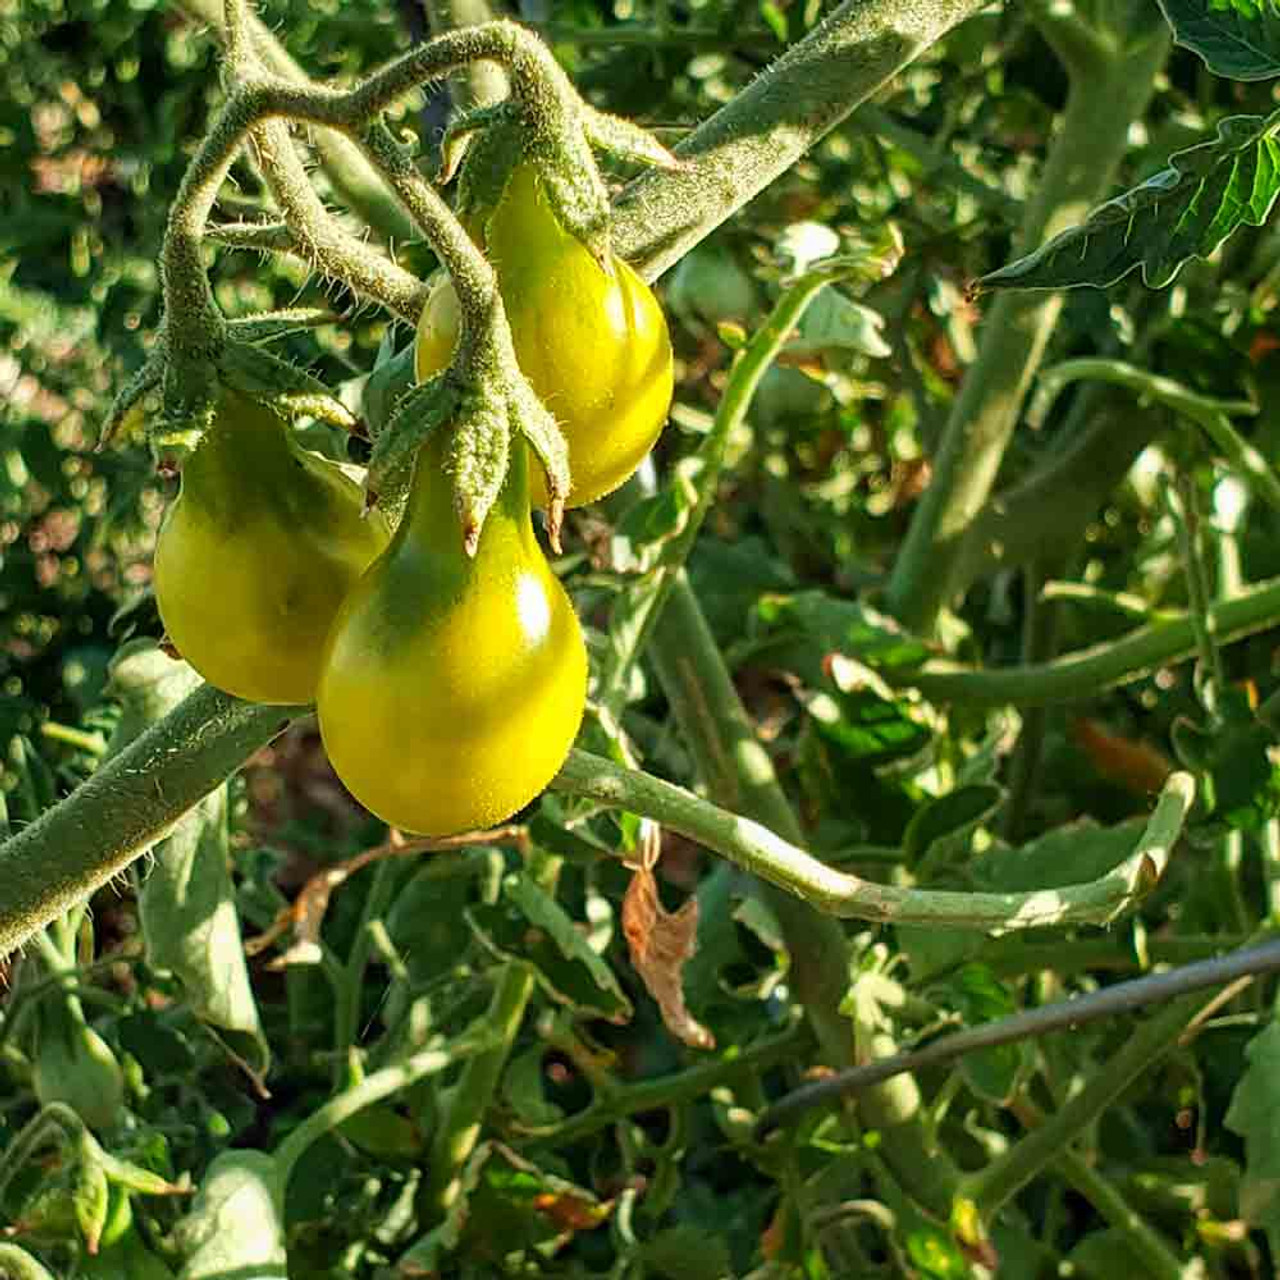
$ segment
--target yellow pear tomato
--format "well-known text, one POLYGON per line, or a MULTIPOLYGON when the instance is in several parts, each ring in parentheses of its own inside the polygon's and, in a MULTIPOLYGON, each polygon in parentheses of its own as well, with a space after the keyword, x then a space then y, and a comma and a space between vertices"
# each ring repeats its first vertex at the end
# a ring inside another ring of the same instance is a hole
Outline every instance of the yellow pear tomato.
POLYGON ((536 543, 530 517, 526 449, 514 449, 506 483, 483 528, 474 558, 465 554, 450 481, 441 468, 441 443, 433 438, 418 456, 408 506, 389 549, 369 569, 341 608, 326 648, 317 701, 322 738, 337 775, 360 802, 394 827, 425 835, 450 834, 500 823, 536 797, 559 769, 577 735, 585 704, 588 657, 573 605, 536 543))
MULTIPOLYGON (((626 263, 612 254, 607 269, 558 223, 532 164, 518 165, 489 221, 485 248, 496 269, 520 368, 562 429, 568 446, 572 484, 567 506, 580 506, 613 491, 634 472, 660 435, 670 407, 673 385, 672 349, 664 315, 652 291, 626 263)), ((451 362, 459 327, 458 302, 451 283, 443 275, 432 291, 419 321, 416 350, 417 376, 421 382, 451 362)), ((545 477, 536 465, 530 478, 533 506, 546 505, 545 477)))
POLYGON ((306 704, 314 699, 325 637, 342 600, 374 557, 387 546, 391 533, 379 512, 364 517, 362 488, 335 463, 299 446, 290 427, 267 406, 230 390, 223 391, 211 427, 183 467, 180 493, 166 514, 157 542, 153 574, 158 607, 169 639, 206 681, 238 697, 269 704, 306 704))

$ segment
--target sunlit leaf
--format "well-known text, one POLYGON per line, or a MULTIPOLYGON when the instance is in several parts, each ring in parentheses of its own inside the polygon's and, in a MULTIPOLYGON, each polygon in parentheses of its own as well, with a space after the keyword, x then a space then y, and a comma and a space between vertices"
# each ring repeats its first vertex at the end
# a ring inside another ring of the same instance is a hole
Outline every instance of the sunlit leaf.
POLYGON ((1173 30, 1176 42, 1200 56, 1211 71, 1217 75, 1237 80, 1260 80, 1280 76, 1280 9, 1273 0, 1159 0, 1160 7, 1173 30))
POLYGON ((978 279, 976 291, 1004 288, 1053 289, 1087 285, 1107 288, 1141 266, 1144 283, 1153 289, 1169 285, 1187 259, 1209 257, 1238 227, 1264 225, 1280 190, 1280 145, 1274 137, 1275 122, 1261 116, 1233 116, 1219 122, 1217 139, 1174 153, 1167 167, 1133 189, 1095 209, 1083 223, 1066 230, 1030 254, 978 279))

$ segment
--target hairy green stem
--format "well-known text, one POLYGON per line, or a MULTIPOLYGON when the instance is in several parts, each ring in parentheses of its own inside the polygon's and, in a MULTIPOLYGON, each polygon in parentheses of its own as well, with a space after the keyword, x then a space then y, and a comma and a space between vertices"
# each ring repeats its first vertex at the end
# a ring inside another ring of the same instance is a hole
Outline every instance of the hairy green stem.
POLYGON ((70 795, 0 846, 0 957, 9 954, 39 930, 113 878, 164 835, 190 809, 225 780, 246 758, 282 731, 299 709, 262 706, 237 699, 204 685, 119 754, 105 763, 70 795))
MULTIPOLYGON (((327 177, 346 204, 372 228, 389 240, 408 240, 416 234, 413 225, 354 142, 345 135, 329 129, 319 129, 314 132, 313 143, 327 177)), ((273 33, 256 14, 250 13, 247 22, 251 44, 260 61, 274 74, 297 84, 309 84, 310 79, 273 33)), ((225 39, 222 0, 175 0, 177 7, 210 27, 218 38, 225 39)))
POLYGON ((170 349, 179 366, 179 381, 204 388, 225 330, 203 266, 200 245, 209 213, 246 134, 278 116, 336 128, 358 142, 420 224, 452 278, 460 305, 463 352, 471 350, 473 336, 495 322, 505 325, 493 270, 444 202, 424 180, 378 118, 397 98, 428 79, 439 78, 484 57, 501 63, 511 76, 512 100, 552 112, 577 97, 564 72, 541 42, 513 22, 496 22, 444 34, 415 49, 348 91, 278 79, 246 79, 223 107, 186 172, 171 211, 161 252, 167 314, 182 316, 184 323, 166 328, 170 349))
POLYGON ((1132 855, 1095 881, 1061 888, 1012 893, 918 889, 877 883, 832 868, 804 851, 794 819, 780 824, 796 838, 789 840, 743 814, 752 808, 740 799, 730 812, 670 783, 575 749, 553 782, 554 789, 585 796, 652 818, 711 849, 743 869, 800 898, 824 914, 879 922, 988 930, 1016 930, 1079 922, 1105 924, 1116 918, 1153 887, 1162 874, 1195 795, 1194 783, 1189 773, 1172 774, 1132 855))
MULTIPOLYGON (((942 660, 928 662, 911 671, 885 671, 881 673, 891 684, 917 688, 932 701, 992 706, 1012 704, 1035 706, 1092 698, 1114 686, 1141 678, 1159 667, 1183 661, 1197 653, 1196 630, 1191 616, 1180 612, 1133 631, 1126 636, 1069 653, 1046 663, 1002 669, 981 670, 942 660)), ((1208 613, 1218 645, 1224 645, 1270 628, 1280 622, 1280 579, 1270 579, 1255 585, 1229 600, 1210 606, 1208 613)))
MULTIPOLYGON (((490 62, 476 61, 450 79, 450 90, 455 112, 491 104, 505 97, 509 86, 501 66, 490 62)), ((458 28, 480 25, 493 19, 493 12, 488 0, 424 0, 429 24, 435 35, 458 28)))
POLYGON ((293 239, 288 251, 302 258, 313 271, 348 285, 355 293, 375 300, 412 325, 416 324, 426 302, 428 286, 341 226, 328 212, 313 188, 284 121, 269 121, 253 129, 252 140, 265 176, 293 239))
POLYGON ((872 94, 955 25, 984 7, 983 0, 845 0, 822 23, 675 148, 683 168, 674 174, 645 174, 627 187, 616 201, 612 231, 615 248, 649 280, 658 276, 779 175, 872 94))
MULTIPOLYGON (((951 411, 929 484, 914 517, 890 579, 887 596, 890 611, 915 630, 931 633, 939 612, 952 597, 964 539, 990 494, 1027 390, 1061 310, 1061 294, 1002 293, 986 319, 977 361, 969 370, 951 411)), ((1092 76, 1074 75, 1061 125, 1023 223, 1019 243, 1027 250, 1067 227, 1079 223, 1107 189, 1126 148, 1130 123, 1141 114, 1153 91, 1155 76, 1166 58, 1169 40, 1163 29, 1130 52, 1098 63, 1092 76)))

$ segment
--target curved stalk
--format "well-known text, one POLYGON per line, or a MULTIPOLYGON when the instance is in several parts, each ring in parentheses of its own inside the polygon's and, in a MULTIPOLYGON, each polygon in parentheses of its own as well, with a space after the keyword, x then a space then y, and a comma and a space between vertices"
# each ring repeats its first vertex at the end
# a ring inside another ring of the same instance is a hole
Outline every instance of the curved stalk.
MULTIPOLYGON (((1000 669, 982 670, 942 660, 928 662, 911 671, 882 671, 885 680, 900 687, 914 687, 932 701, 989 706, 1007 705, 1036 706, 1091 698, 1110 688, 1143 677, 1157 668, 1186 660, 1197 653, 1196 623, 1188 613, 1178 612, 1119 638, 1060 656, 1050 662, 1000 669)), ((1207 607, 1206 617, 1219 647, 1280 624, 1280 579, 1269 579, 1207 607)))
POLYGON ((1108 924, 1154 887, 1163 872, 1196 793, 1193 779, 1186 773, 1172 774, 1132 855, 1095 881, 1059 888, 1016 893, 915 889, 877 883, 833 869, 799 847, 799 834, 788 840, 762 824, 720 808, 675 785, 575 749, 551 785, 556 789, 584 796, 645 816, 710 848, 744 870, 786 890, 825 914, 888 923, 1005 931, 1079 923, 1108 924))

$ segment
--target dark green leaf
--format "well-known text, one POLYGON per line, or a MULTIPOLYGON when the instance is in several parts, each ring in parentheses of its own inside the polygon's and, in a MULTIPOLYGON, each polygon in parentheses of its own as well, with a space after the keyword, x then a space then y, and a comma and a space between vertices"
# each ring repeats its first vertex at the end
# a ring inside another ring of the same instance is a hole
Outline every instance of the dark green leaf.
POLYGON ((646 1266, 665 1280, 721 1280, 732 1275, 727 1245, 722 1238, 709 1234, 697 1227, 689 1224, 674 1226, 659 1232, 644 1244, 640 1256, 646 1266))
POLYGON ((1173 154, 1169 166, 1143 183, 1094 210, 1083 223, 1066 230, 1030 254, 980 278, 977 287, 982 290, 1004 288, 1053 289, 1087 285, 1107 288, 1141 265, 1144 283, 1155 289, 1168 285, 1188 258, 1209 256, 1241 225, 1260 226, 1266 222, 1280 188, 1280 149, 1271 119, 1258 116, 1233 116, 1219 122, 1217 139, 1173 154))
POLYGON ((1241 1192, 1241 1211, 1244 1218, 1273 1232, 1280 1230, 1280 1024, 1274 1020, 1250 1041, 1246 1051, 1248 1066, 1236 1085, 1225 1120, 1226 1126, 1244 1139, 1246 1156, 1244 1181, 1241 1192))
POLYGON ((483 943, 498 954, 529 964, 548 993, 583 1016, 597 1016, 621 1023, 631 1019, 632 1007, 606 962, 589 947, 585 935, 554 898, 523 873, 506 877, 501 903, 471 907, 466 916, 483 943))
MULTIPOLYGON (((961 1015, 966 1026, 975 1026, 1000 1019, 1016 1012, 1016 1005, 1012 995, 983 964, 967 963, 946 983, 941 994, 942 1001, 961 1015)), ((1013 1095, 1030 1063, 1028 1047, 1024 1041, 980 1050, 966 1055, 960 1060, 961 1069, 970 1086, 979 1094, 996 1103, 1003 1103, 1013 1095)))
POLYGON ((1260 80, 1280 76, 1280 11, 1273 0, 1159 0, 1160 6, 1173 31, 1176 42, 1200 56, 1211 71, 1217 75, 1237 80, 1260 80))
POLYGON ((820 591, 805 591, 789 595, 770 595, 760 600, 756 611, 767 632, 781 637, 798 635, 814 640, 830 651, 846 654, 877 670, 900 669, 918 666, 930 656, 927 645, 903 630, 891 619, 858 602, 839 599, 820 591))
POLYGON ((914 862, 923 856, 934 842, 946 837, 969 833, 991 816, 1003 801, 1004 789, 991 784, 974 784, 959 788, 923 805, 908 824, 904 837, 903 848, 908 862, 914 862))
POLYGON ((1100 826, 1090 819, 1083 819, 1056 828, 1037 840, 1016 849, 1004 847, 990 850, 974 861, 973 874, 976 886, 993 891, 1013 893, 1059 888, 1096 879, 1115 867, 1132 853, 1145 824, 1142 819, 1134 819, 1109 828, 1100 826))

